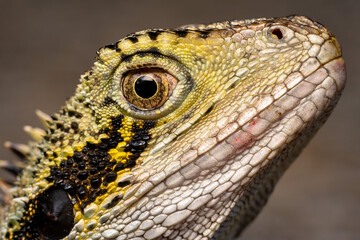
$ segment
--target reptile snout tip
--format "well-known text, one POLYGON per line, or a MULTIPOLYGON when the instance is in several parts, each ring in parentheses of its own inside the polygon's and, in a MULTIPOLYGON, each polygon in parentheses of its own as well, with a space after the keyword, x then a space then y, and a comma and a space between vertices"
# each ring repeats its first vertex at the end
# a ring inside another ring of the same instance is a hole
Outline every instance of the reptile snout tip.
POLYGON ((324 64, 334 59, 338 58, 342 56, 341 49, 340 45, 336 38, 332 37, 331 38, 327 40, 322 44, 321 49, 318 56, 317 57, 320 62, 320 63, 324 64))

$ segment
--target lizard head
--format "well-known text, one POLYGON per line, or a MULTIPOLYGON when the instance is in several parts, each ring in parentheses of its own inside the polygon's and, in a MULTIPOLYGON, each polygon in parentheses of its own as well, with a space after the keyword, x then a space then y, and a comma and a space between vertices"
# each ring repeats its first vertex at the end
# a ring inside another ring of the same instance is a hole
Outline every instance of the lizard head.
POLYGON ((98 51, 96 61, 92 70, 82 75, 76 92, 59 112, 50 117, 39 112, 47 130, 36 134, 37 141, 31 143, 23 154, 28 160, 12 191, 12 198, 2 219, 1 239, 161 239, 230 238, 235 235, 254 217, 265 202, 276 181, 332 109, 344 85, 345 76, 344 65, 337 40, 321 25, 300 15, 275 19, 256 19, 200 25, 191 25, 172 30, 147 30, 130 35, 114 44, 103 47, 98 51))

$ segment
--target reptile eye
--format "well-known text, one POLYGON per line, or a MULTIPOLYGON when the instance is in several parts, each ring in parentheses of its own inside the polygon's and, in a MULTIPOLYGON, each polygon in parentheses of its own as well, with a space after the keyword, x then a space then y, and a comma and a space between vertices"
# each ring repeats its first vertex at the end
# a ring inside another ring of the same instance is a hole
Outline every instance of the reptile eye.
POLYGON ((149 110, 161 107, 165 102, 171 95, 173 91, 177 84, 177 79, 173 76, 167 72, 161 69, 153 68, 143 69, 131 71, 127 73, 124 79, 122 87, 124 96, 127 100, 131 104, 139 109, 145 110, 149 110))
POLYGON ((61 239, 65 237, 69 234, 71 230, 74 225, 74 217, 73 206, 67 192, 62 189, 56 187, 52 187, 47 190, 39 197, 37 205, 38 209, 36 217, 36 222, 38 229, 45 239, 50 240, 54 240, 61 239))
POLYGON ((175 59, 162 55, 157 49, 156 53, 149 49, 149 52, 145 51, 140 54, 136 53, 126 60, 122 61, 118 66, 116 70, 112 75, 112 81, 107 82, 108 91, 106 95, 111 99, 121 111, 134 118, 152 120, 163 118, 165 122, 168 116, 170 119, 172 115, 178 108, 187 108, 192 105, 186 102, 187 97, 194 86, 194 82, 188 68, 180 62, 175 59))

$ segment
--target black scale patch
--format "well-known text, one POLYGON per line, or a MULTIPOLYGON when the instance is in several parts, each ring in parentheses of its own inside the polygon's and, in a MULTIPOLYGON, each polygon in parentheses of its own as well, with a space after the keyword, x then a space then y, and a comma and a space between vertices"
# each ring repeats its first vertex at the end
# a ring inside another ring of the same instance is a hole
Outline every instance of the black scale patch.
MULTIPOLYGON (((134 121, 132 128, 133 135, 130 140, 124 147, 125 152, 132 153, 125 163, 118 162, 109 155, 108 150, 116 148, 119 142, 123 142, 124 140, 118 130, 123 127, 122 122, 124 116, 121 115, 112 119, 110 128, 102 130, 99 134, 103 133, 107 134, 110 138, 104 138, 98 143, 87 142, 81 151, 75 151, 73 156, 64 160, 58 165, 50 168, 50 175, 46 179, 54 185, 46 190, 35 198, 30 200, 25 207, 24 216, 20 221, 21 229, 13 233, 12 239, 33 239, 35 240, 44 238, 38 225, 39 220, 42 216, 43 211, 41 211, 45 203, 44 195, 49 195, 60 192, 67 192, 71 197, 71 204, 79 204, 82 210, 89 204, 95 201, 97 197, 106 194, 108 184, 116 180, 118 172, 127 168, 132 168, 136 165, 136 161, 147 146, 151 137, 149 130, 156 125, 156 120, 144 120, 141 127, 134 121)), ((131 183, 127 181, 118 183, 118 187, 125 187, 131 183)), ((6 238, 11 238, 8 231, 6 238)), ((76 128, 75 123, 72 127, 76 128)))
POLYGON ((61 162, 58 166, 55 166, 50 169, 50 176, 46 179, 51 183, 62 188, 70 194, 76 202, 81 204, 82 209, 92 202, 94 202, 97 197, 106 193, 108 184, 116 180, 118 172, 126 168, 133 168, 136 164, 136 160, 147 146, 148 141, 151 137, 148 131, 155 126, 155 121, 145 120, 141 129, 135 122, 131 128, 134 135, 124 148, 124 152, 130 152, 132 155, 127 159, 125 163, 118 162, 108 154, 108 150, 116 148, 117 144, 125 141, 118 130, 122 128, 122 123, 123 115, 112 119, 111 128, 103 130, 98 134, 105 133, 110 137, 101 139, 99 143, 87 142, 81 151, 75 151, 73 157, 69 157, 61 162))

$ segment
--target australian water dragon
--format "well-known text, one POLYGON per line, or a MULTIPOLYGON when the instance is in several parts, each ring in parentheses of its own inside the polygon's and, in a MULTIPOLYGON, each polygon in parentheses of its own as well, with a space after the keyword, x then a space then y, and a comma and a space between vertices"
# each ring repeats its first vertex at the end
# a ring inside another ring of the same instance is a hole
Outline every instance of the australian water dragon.
POLYGON ((24 160, 15 163, 1 162, 2 167, 20 175, 11 190, 5 179, 0 182, 5 195, 2 199, 5 203, 1 223, 1 239, 213 239, 233 239, 261 210, 278 179, 327 117, 336 103, 345 84, 345 68, 338 42, 325 27, 301 15, 281 18, 265 18, 214 23, 209 25, 188 25, 173 30, 159 29, 137 32, 99 50, 93 69, 81 76, 76 92, 59 112, 51 116, 37 112, 47 129, 25 128, 35 140, 28 145, 7 142, 6 146, 16 152, 24 160))

